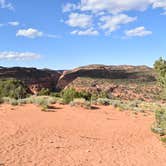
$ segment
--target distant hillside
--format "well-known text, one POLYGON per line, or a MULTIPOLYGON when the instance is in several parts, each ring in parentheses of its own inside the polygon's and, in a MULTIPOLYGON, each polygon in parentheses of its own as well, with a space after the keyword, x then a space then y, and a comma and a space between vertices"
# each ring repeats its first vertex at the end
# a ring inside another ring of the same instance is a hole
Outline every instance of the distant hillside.
POLYGON ((153 98, 159 90, 156 86, 156 76, 154 71, 152 68, 145 66, 132 66, 126 65, 116 66, 94 65, 89 65, 87 66, 79 67, 72 70, 55 70, 45 69, 41 70, 41 69, 32 68, 14 67, 12 68, 0 67, 0 79, 5 79, 14 78, 22 81, 28 86, 32 93, 36 93, 43 88, 48 88, 56 91, 61 90, 67 87, 73 87, 78 90, 99 91, 106 91, 111 93, 111 95, 124 98, 144 98, 145 95, 148 98, 153 98))
POLYGON ((73 69, 74 70, 65 71, 61 76, 58 82, 57 87, 57 88, 62 89, 74 80, 79 77, 102 78, 109 79, 129 79, 147 81, 155 81, 155 74, 153 69, 149 67, 145 66, 130 66, 126 65, 118 66, 114 66, 96 65, 87 65, 89 66, 85 66, 73 69))
POLYGON ((52 90, 56 88, 56 85, 61 74, 59 72, 52 70, 46 69, 40 70, 35 68, 31 68, 15 67, 10 68, 0 67, 0 79, 7 79, 12 78, 20 80, 28 86, 32 93, 36 93, 37 92, 42 88, 48 88, 52 90))

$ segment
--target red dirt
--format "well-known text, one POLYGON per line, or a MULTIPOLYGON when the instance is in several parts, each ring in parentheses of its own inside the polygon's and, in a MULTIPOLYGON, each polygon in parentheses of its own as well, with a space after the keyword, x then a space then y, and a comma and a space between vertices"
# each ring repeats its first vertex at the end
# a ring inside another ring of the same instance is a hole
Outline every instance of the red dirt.
POLYGON ((76 108, 68 106, 56 105, 57 109, 54 109, 55 112, 43 112, 37 107, 33 105, 17 106, 15 107, 7 105, 0 105, 0 165, 9 166, 99 166, 166 166, 166 149, 155 134, 151 132, 150 128, 153 121, 153 114, 144 115, 143 113, 135 115, 128 111, 117 111, 110 107, 100 107, 100 109, 92 110, 85 110, 80 108, 76 108))

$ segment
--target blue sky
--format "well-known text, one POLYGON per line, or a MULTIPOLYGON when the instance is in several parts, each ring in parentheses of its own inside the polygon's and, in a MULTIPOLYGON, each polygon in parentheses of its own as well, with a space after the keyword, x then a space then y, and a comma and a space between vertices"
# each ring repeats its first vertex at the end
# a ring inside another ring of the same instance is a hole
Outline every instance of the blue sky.
POLYGON ((164 59, 166 55, 166 0, 110 0, 49 0, 40 0, 0 0, 0 66, 21 66, 58 69, 68 69, 84 65, 93 64, 120 65, 124 64, 137 65, 147 65, 152 66, 155 60, 162 56, 164 59))

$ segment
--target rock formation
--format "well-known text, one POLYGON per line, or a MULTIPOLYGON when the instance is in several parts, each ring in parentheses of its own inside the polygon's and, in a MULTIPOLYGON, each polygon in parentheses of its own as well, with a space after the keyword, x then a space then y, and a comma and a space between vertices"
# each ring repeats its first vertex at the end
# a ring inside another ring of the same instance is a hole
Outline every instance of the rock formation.
POLYGON ((26 85, 28 86, 30 91, 35 94, 40 90, 43 88, 47 88, 51 90, 55 89, 56 87, 56 85, 61 74, 59 72, 52 70, 45 69, 41 70, 35 68, 31 68, 15 67, 12 68, 0 67, 0 79, 5 79, 12 78, 20 80, 26 85))
POLYGON ((64 88, 73 81, 77 78, 80 77, 101 78, 110 79, 133 79, 137 80, 150 81, 155 80, 155 75, 153 69, 149 67, 145 66, 129 66, 125 65, 121 66, 113 66, 95 65, 90 65, 88 66, 80 67, 72 70, 66 71, 65 70, 59 79, 57 86, 57 89, 62 89, 64 88))

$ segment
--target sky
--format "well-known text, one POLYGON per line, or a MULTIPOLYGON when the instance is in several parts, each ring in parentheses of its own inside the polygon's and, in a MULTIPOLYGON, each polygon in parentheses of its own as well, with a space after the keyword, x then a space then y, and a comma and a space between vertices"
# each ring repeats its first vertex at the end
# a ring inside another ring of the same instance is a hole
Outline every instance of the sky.
POLYGON ((60 69, 69 69, 85 65, 94 64, 117 65, 145 65, 152 66, 155 60, 156 60, 160 57, 166 58, 166 0, 27 0, 0 0, 0 66, 7 66, 5 67, 18 66, 43 68, 60 69))

